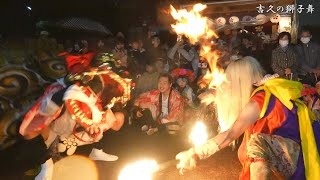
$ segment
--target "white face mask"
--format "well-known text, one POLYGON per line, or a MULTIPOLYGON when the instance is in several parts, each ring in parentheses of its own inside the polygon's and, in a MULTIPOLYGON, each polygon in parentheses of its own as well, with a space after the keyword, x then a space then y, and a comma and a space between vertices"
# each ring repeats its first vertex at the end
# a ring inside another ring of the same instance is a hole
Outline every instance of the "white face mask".
POLYGON ((279 43, 281 47, 286 47, 288 45, 289 41, 287 40, 279 40, 279 43))
POLYGON ((301 39, 300 39, 302 43, 306 44, 309 43, 311 38, 309 37, 301 37, 301 39))

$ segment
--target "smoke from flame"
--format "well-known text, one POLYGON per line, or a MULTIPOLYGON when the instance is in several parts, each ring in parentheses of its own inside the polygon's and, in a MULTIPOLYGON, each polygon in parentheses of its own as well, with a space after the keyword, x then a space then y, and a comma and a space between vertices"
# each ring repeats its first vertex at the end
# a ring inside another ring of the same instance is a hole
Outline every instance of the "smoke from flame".
POLYGON ((217 66, 217 62, 219 58, 219 54, 218 51, 213 51, 211 48, 212 43, 211 42, 212 38, 218 39, 218 36, 213 28, 209 24, 208 18, 201 15, 201 12, 208 6, 201 4, 195 4, 192 10, 189 11, 185 9, 177 10, 172 6, 170 6, 171 10, 171 15, 176 21, 176 23, 171 25, 174 31, 179 35, 185 35, 189 40, 191 44, 200 43, 200 56, 204 58, 208 63, 211 70, 212 71, 208 71, 204 78, 209 82, 209 88, 215 87, 219 87, 221 83, 225 81, 226 79, 223 69, 222 69, 217 66))

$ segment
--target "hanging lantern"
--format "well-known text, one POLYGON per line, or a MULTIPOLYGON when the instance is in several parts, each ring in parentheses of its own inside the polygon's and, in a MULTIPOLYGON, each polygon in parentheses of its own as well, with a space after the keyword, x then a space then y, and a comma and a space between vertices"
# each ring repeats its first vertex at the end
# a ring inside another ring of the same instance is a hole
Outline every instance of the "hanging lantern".
POLYGON ((230 16, 229 23, 232 25, 234 25, 238 23, 239 22, 239 18, 236 16, 232 16, 231 18, 230 16))
POLYGON ((291 16, 288 14, 283 14, 285 15, 281 15, 281 17, 279 23, 278 31, 279 33, 282 32, 290 32, 291 30, 291 16))
POLYGON ((244 16, 242 19, 243 22, 249 22, 254 18, 251 16, 244 16))
POLYGON ((226 19, 224 17, 220 17, 216 19, 216 23, 218 26, 222 26, 226 24, 226 19))
POLYGON ((258 14, 256 17, 257 24, 261 24, 260 25, 265 23, 269 21, 267 17, 263 14, 258 14))
POLYGON ((270 17, 270 21, 273 23, 279 23, 279 22, 281 18, 282 17, 278 14, 275 14, 270 17))

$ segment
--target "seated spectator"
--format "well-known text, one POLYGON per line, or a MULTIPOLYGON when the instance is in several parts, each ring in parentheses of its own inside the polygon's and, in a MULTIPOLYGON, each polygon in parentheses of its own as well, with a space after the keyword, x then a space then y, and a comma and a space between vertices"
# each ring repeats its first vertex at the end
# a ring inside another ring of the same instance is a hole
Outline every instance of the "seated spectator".
POLYGON ((146 48, 145 50, 143 40, 140 39, 139 41, 138 39, 138 43, 140 52, 145 52, 146 54, 146 48))
POLYGON ((123 58, 127 56, 127 50, 125 48, 125 40, 121 38, 119 38, 116 40, 116 44, 113 50, 112 51, 116 60, 118 61, 119 60, 121 61, 123 58))
POLYGON ((162 58, 158 58, 155 60, 154 67, 155 65, 155 70, 159 73, 163 73, 164 71, 164 63, 162 58))
POLYGON ((272 56, 271 65, 274 72, 275 73, 279 75, 280 77, 285 78, 292 80, 297 79, 298 73, 297 75, 298 69, 298 63, 296 55, 293 48, 290 44, 291 42, 291 37, 290 33, 286 32, 281 32, 283 33, 280 33, 278 38, 279 42, 279 46, 274 50, 272 52, 272 56))
POLYGON ((100 39, 97 41, 96 47, 96 51, 97 53, 101 53, 108 52, 108 50, 106 46, 105 45, 104 40, 100 39))
POLYGON ((301 31, 300 38, 301 43, 299 43, 296 47, 296 52, 302 68, 300 68, 300 76, 299 76, 302 80, 303 83, 308 83, 306 84, 314 85, 319 77, 320 77, 320 47, 317 43, 310 41, 312 37, 310 30, 306 29, 305 29, 301 31))
POLYGON ((175 79, 175 82, 177 85, 176 89, 178 90, 184 99, 185 105, 187 105, 187 107, 192 107, 194 106, 194 102, 196 98, 193 89, 190 87, 189 82, 190 84, 193 80, 194 82, 194 74, 191 70, 181 69, 176 69, 171 72, 171 76, 175 79))
POLYGON ((135 99, 134 105, 135 105, 132 111, 133 113, 134 123, 141 127, 141 130, 147 131, 148 136, 158 131, 158 128, 162 128, 166 129, 169 134, 175 134, 180 128, 183 122, 183 100, 178 91, 172 88, 172 84, 173 82, 172 77, 168 74, 160 74, 158 82, 158 89, 141 94, 137 99, 135 99))
POLYGON ((146 68, 146 72, 144 72, 138 79, 135 88, 134 93, 135 95, 139 95, 140 94, 148 91, 157 89, 158 84, 158 80, 160 73, 156 71, 155 72, 155 67, 153 64, 147 63, 145 67, 146 68))

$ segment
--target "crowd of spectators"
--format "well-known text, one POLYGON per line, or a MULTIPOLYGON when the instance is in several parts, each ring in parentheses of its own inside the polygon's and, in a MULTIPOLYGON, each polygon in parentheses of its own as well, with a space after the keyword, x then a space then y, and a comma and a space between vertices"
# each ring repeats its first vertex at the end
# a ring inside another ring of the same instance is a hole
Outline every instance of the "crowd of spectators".
MULTIPOLYGON (((74 59, 66 58, 67 69, 71 73, 76 73, 87 69, 93 66, 109 65, 118 73, 128 72, 127 78, 131 78, 135 86, 131 93, 132 100, 128 104, 126 111, 131 123, 136 125, 142 130, 152 134, 157 131, 155 125, 170 124, 170 133, 174 134, 172 128, 177 131, 186 118, 182 115, 200 107, 198 96, 206 86, 203 77, 210 69, 207 62, 199 56, 200 46, 189 43, 188 38, 183 36, 169 44, 169 39, 164 39, 158 34, 149 30, 144 37, 127 37, 121 32, 106 38, 64 40, 64 48, 53 39, 48 32, 42 31, 35 44, 36 46, 35 57, 45 59, 51 56, 61 56, 62 51, 72 56, 81 56, 81 63, 74 63, 74 59), (140 123, 135 123, 138 119, 142 119, 140 123), (150 103, 157 106, 149 106, 150 103)), ((291 36, 289 32, 273 33, 267 41, 263 33, 252 33, 239 29, 225 29, 219 33, 219 39, 212 39, 212 48, 220 51, 218 65, 222 68, 226 68, 231 62, 246 56, 252 56, 258 60, 268 74, 277 73, 280 77, 298 81, 313 86, 317 83, 320 75, 320 46, 315 42, 311 41, 312 35, 309 29, 302 29, 299 35, 299 43, 295 45, 291 43, 291 36)))

